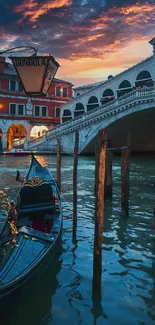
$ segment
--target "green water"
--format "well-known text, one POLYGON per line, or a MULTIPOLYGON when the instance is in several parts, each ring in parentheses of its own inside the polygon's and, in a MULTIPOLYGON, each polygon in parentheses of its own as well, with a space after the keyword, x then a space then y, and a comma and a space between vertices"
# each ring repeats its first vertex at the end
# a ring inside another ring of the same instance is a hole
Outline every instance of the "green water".
MULTIPOLYGON (((62 248, 54 263, 47 270, 38 282, 28 290, 21 293, 17 300, 12 302, 13 308, 1 311, 1 324, 8 325, 86 325, 100 324, 115 325, 119 324, 128 325, 144 324, 149 325, 155 324, 155 220, 153 213, 155 202, 155 156, 132 156, 130 170, 130 209, 128 218, 121 213, 120 188, 120 157, 113 157, 113 195, 112 200, 107 200, 105 204, 105 212, 102 254, 102 299, 96 303, 92 298, 93 254, 94 230, 94 172, 95 162, 94 157, 80 157, 78 168, 78 213, 77 242, 72 242, 72 204, 73 200, 72 185, 73 173, 72 175, 73 157, 64 156, 62 160, 62 195, 64 219, 63 230, 62 248), (7 321, 4 320, 7 313, 7 321)), ((30 162, 30 157, 0 157, 0 174, 1 226, 4 221, 7 204, 7 200, 13 199, 18 190, 20 184, 15 181, 16 169, 20 169, 21 175, 26 175, 30 162)), ((38 156, 38 160, 56 176, 56 156, 38 156)))

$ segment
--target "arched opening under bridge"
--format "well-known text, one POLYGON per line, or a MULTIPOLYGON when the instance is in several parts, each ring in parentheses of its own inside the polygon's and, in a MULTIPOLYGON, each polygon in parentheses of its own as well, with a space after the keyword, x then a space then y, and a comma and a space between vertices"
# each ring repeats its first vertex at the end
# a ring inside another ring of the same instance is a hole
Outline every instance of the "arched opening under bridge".
MULTIPOLYGON (((155 121, 155 109, 151 108, 133 113, 116 120, 106 128, 107 130, 107 140, 110 144, 110 147, 119 148, 127 145, 127 140, 130 132, 131 138, 131 147, 132 153, 151 153, 155 153, 155 127, 154 129, 155 121)), ((88 144, 83 150, 83 154, 95 154, 96 135, 88 144)))
POLYGON ((22 148, 24 147, 24 143, 27 136, 27 131, 25 127, 23 125, 16 123, 17 124, 13 124, 8 128, 6 136, 7 138, 7 150, 11 150, 14 146, 15 147, 19 146, 18 147, 22 148))
POLYGON ((35 125, 37 126, 33 126, 30 133, 30 138, 35 138, 39 137, 43 135, 48 131, 48 127, 43 125, 44 126, 40 125, 42 126, 39 125, 35 125))

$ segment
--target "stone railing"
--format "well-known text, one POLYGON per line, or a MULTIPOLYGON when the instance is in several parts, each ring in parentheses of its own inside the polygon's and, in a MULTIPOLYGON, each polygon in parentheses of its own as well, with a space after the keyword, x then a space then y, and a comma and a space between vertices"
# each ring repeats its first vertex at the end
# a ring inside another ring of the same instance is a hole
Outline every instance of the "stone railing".
POLYGON ((146 100, 153 99, 155 98, 155 87, 153 87, 149 88, 137 89, 127 94, 123 95, 123 96, 108 103, 100 106, 69 121, 62 124, 48 132, 43 136, 32 140, 28 142, 28 148, 40 144, 46 140, 55 137, 57 137, 62 134, 72 132, 77 128, 85 125, 94 120, 97 120, 100 116, 107 117, 107 113, 109 115, 118 110, 120 111, 125 105, 125 107, 129 105, 140 101, 146 99, 146 100))

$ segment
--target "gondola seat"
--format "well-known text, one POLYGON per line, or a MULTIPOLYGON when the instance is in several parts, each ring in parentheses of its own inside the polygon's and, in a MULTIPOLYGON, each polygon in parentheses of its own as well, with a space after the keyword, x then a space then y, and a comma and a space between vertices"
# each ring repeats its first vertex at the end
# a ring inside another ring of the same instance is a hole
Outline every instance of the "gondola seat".
POLYGON ((55 203, 51 186, 48 184, 43 184, 39 186, 30 187, 32 186, 23 186, 20 193, 20 217, 23 215, 35 212, 41 212, 41 211, 45 213, 48 211, 54 211, 55 209, 55 203))

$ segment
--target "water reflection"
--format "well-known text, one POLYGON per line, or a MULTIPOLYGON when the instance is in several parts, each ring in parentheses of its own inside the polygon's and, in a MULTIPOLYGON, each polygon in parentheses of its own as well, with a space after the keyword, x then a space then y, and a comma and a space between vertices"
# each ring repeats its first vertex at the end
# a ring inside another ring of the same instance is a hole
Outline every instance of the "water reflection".
MULTIPOLYGON (((153 216, 154 205, 154 187, 150 184, 155 184, 155 170, 154 157, 132 157, 131 163, 130 204, 129 217, 125 217, 121 212, 120 157, 114 157, 113 174, 113 199, 106 201, 105 208, 102 260, 102 282, 101 295, 92 290, 93 266, 94 220, 94 171, 95 165, 93 157, 80 157, 78 172, 78 213, 76 237, 72 235, 72 211, 73 195, 72 191, 73 175, 72 171, 73 157, 64 156, 62 160, 62 194, 64 218, 63 247, 59 261, 53 265, 41 279, 36 286, 25 292, 20 293, 19 299, 12 313, 10 313, 11 320, 3 324, 12 325, 26 324, 41 325, 49 324, 64 325, 106 324, 111 325, 119 324, 132 325, 140 324, 153 325, 155 320, 155 220, 153 216)), ((1 225, 4 221, 8 197, 13 199, 19 189, 19 185, 15 180, 16 172, 18 168, 22 177, 26 174, 30 163, 30 157, 16 159, 15 157, 1 157, 0 168, 1 185, 0 189, 1 211, 1 225)), ((48 168, 56 176, 56 156, 51 156, 38 157, 40 162, 48 168)))
MULTIPOLYGON (((36 325, 46 324, 54 324, 54 317, 52 314, 52 297, 55 293, 57 288, 59 285, 57 275, 60 271, 62 262, 57 256, 54 261, 54 269, 52 265, 48 267, 48 268, 41 278, 39 278, 37 282, 32 286, 34 287, 29 286, 23 290, 21 290, 12 298, 16 300, 16 305, 12 303, 12 307, 7 315, 3 315, 3 318, 0 320, 3 321, 3 324, 12 325, 20 324, 25 325, 29 324, 30 325, 38 324, 36 325)), ((61 256, 61 250, 60 253, 61 256)))

